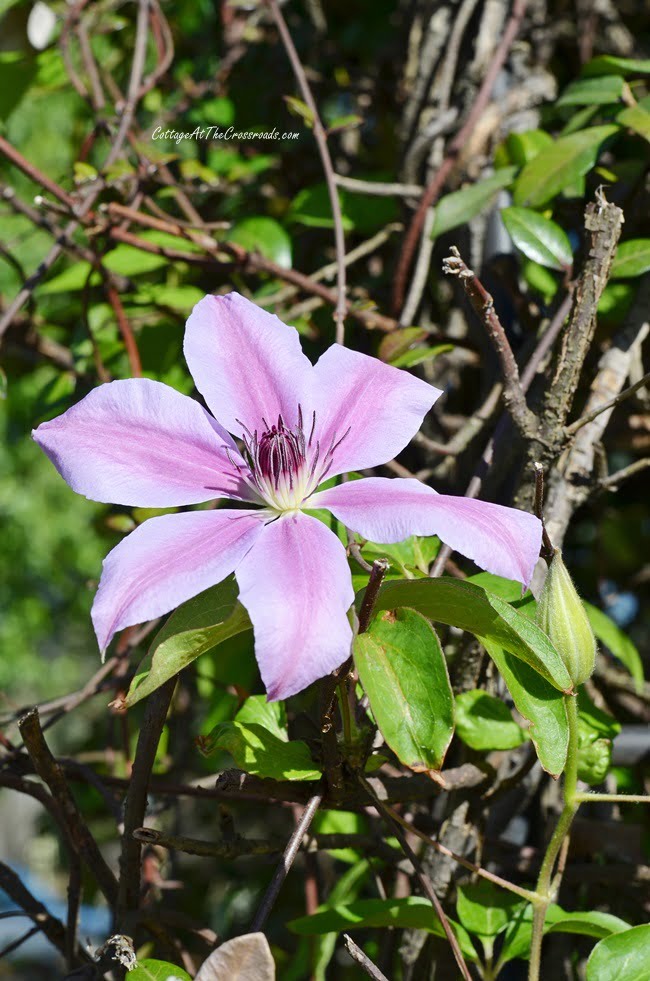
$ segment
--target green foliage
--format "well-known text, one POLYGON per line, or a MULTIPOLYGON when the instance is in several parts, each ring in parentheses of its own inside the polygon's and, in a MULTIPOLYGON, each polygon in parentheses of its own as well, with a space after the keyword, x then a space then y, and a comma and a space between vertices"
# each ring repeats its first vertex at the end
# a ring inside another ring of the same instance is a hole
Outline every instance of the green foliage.
POLYGON ((428 772, 440 769, 453 734, 453 698, 445 660, 438 638, 428 621, 414 610, 401 608, 392 613, 386 613, 376 618, 367 632, 357 636, 354 648, 354 658, 361 683, 368 697, 374 718, 385 740, 401 761, 412 770, 428 772))
POLYGON ((530 209, 512 206, 501 211, 502 219, 517 248, 529 259, 545 267, 562 271, 572 267, 572 254, 570 242, 562 228, 554 222, 530 209))
POLYGON ((516 173, 516 167, 507 167, 499 170, 493 175, 463 189, 449 194, 442 197, 436 206, 431 238, 435 239, 444 233, 466 223, 486 208, 500 189, 510 186, 516 173))
POLYGON ((502 750, 513 749, 526 740, 526 734, 515 720, 507 706, 497 698, 481 690, 477 689, 459 694, 456 699, 456 731, 461 740, 471 748, 480 751, 502 750))
MULTIPOLYGON (((361 900, 348 904, 327 905, 311 916, 295 919, 286 925, 297 934, 308 936, 334 932, 349 931, 355 928, 384 927, 398 927, 424 930, 438 936, 444 936, 444 930, 429 900, 422 897, 411 897, 387 900, 375 899, 361 900)), ((464 955, 470 962, 477 962, 477 954, 467 932, 460 924, 450 919, 450 923, 464 955)))
POLYGON ((225 750, 231 755, 240 769, 257 776, 290 781, 319 780, 322 771, 316 767, 306 744, 299 740, 289 740, 284 707, 277 703, 268 703, 264 695, 248 698, 232 722, 223 722, 214 727, 210 733, 200 739, 199 747, 206 756, 218 749, 225 750))
POLYGON ((644 981, 648 975, 648 958, 650 950, 650 925, 640 925, 605 938, 596 945, 587 963, 586 981, 644 981))
POLYGON ((190 981, 190 976, 184 969, 165 961, 150 958, 146 958, 137 962, 137 966, 128 972, 129 981, 190 981))
POLYGON ((129 708, 151 693, 201 655, 239 633, 250 629, 250 621, 246 612, 238 601, 238 590, 234 578, 230 578, 207 590, 180 606, 169 618, 154 640, 148 653, 139 666, 132 681, 124 703, 125 708, 129 708))
POLYGON ((618 127, 611 125, 603 125, 583 130, 560 138, 553 145, 541 150, 523 169, 515 182, 513 194, 515 205, 538 207, 546 204, 559 194, 567 189, 591 170, 595 165, 603 143, 618 131, 618 127))

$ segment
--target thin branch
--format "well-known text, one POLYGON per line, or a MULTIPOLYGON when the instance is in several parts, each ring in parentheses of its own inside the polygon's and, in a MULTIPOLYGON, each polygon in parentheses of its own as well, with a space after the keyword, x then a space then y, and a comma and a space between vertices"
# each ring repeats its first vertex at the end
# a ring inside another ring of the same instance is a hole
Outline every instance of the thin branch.
POLYGON ((333 217, 337 270, 337 300, 335 309, 336 335, 336 343, 344 344, 345 319, 347 310, 346 293, 345 242, 341 206, 335 178, 335 173, 324 128, 303 66, 301 62, 277 0, 265 0, 275 22, 304 101, 312 114, 312 125, 324 172, 333 217))
POLYGON ((504 385, 504 401, 519 431, 526 437, 531 435, 536 425, 536 418, 527 405, 520 379, 518 366, 503 327, 496 313, 492 296, 486 290, 476 275, 463 261, 457 248, 452 246, 450 256, 443 261, 443 272, 458 277, 477 315, 486 328, 491 342, 498 356, 504 385))
POLYGON ((650 380, 650 372, 648 372, 638 381, 624 390, 614 397, 603 403, 581 417, 569 426, 565 427, 565 432, 568 436, 572 435, 585 425, 592 421, 603 412, 620 404, 647 384, 650 380))
POLYGON ((323 794, 315 794, 308 803, 287 844, 284 854, 258 909, 250 929, 252 933, 261 931, 291 867, 299 849, 303 837, 309 828, 314 817, 323 799, 323 794))
POLYGON ((343 937, 346 948, 351 957, 359 964, 367 976, 373 979, 373 981, 389 981, 386 977, 365 953, 352 939, 348 934, 344 934, 343 937))
POLYGON ((604 478, 600 483, 600 488, 612 491, 617 490, 620 483, 632 477, 650 467, 650 456, 636 461, 628 466, 604 478))
POLYGON ((27 750, 37 773, 48 787, 64 817, 68 840, 79 856, 86 864, 109 903, 113 903, 117 897, 117 882, 113 873, 105 861, 76 804, 69 789, 63 770, 53 756, 45 740, 39 718, 38 710, 32 709, 20 718, 18 725, 27 750))
POLYGON ((381 815, 392 828, 403 850, 411 862, 425 894, 432 904, 446 936, 461 974, 466 981, 473 981, 456 936, 451 927, 437 895, 429 878, 423 871, 417 857, 411 848, 403 829, 402 823, 395 820, 393 811, 380 801, 362 775, 358 774, 359 780, 381 815))
POLYGON ((116 911, 116 925, 118 930, 128 933, 131 914, 138 908, 140 899, 141 861, 141 844, 133 835, 134 830, 142 826, 146 811, 148 790, 153 766, 160 738, 177 680, 175 675, 152 694, 147 701, 142 727, 139 735, 124 807, 124 827, 120 860, 120 877, 116 911))
POLYGON ((444 161, 422 196, 417 210, 405 237, 395 277, 393 296, 393 311, 397 316, 402 308, 406 287, 406 282, 427 211, 437 200, 456 162, 457 158, 482 115, 490 99, 493 87, 507 57, 512 44, 519 30, 527 4, 527 0, 515 0, 511 15, 498 48, 495 52, 478 94, 465 122, 450 144, 444 161))
POLYGON ((336 173, 334 178, 337 185, 354 192, 372 196, 407 197, 419 198, 424 193, 424 188, 416 184, 407 184, 395 182, 383 182, 358 179, 336 173))
POLYGON ((25 887, 17 874, 8 866, 0 860, 0 887, 33 921, 54 947, 65 956, 66 950, 66 933, 64 925, 57 919, 53 917, 41 902, 35 898, 29 890, 25 887))

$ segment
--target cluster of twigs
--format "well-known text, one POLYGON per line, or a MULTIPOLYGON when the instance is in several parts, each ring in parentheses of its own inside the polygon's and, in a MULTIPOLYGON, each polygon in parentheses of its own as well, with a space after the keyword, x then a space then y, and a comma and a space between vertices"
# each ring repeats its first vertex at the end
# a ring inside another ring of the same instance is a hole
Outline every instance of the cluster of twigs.
MULTIPOLYGON (((130 655, 156 625, 126 632, 116 652, 79 691, 7 718, 0 763, 0 786, 36 799, 52 819, 65 852, 69 876, 67 922, 54 919, 8 866, 0 863, 0 885, 33 924, 4 954, 40 930, 73 968, 85 968, 90 978, 111 968, 110 951, 96 962, 76 930, 84 876, 89 876, 114 914, 114 933, 152 937, 161 951, 195 971, 197 951, 205 955, 218 938, 188 917, 158 908, 152 898, 165 884, 159 868, 161 850, 229 860, 245 856, 281 856, 277 869, 250 925, 262 931, 298 852, 305 853, 305 907, 312 913, 319 901, 318 876, 309 858, 334 848, 352 847, 381 857, 401 881, 415 882, 437 911, 461 976, 472 978, 444 912, 444 898, 459 867, 497 883, 502 880, 482 864, 475 825, 520 787, 530 800, 544 780, 529 746, 512 754, 496 769, 482 759, 460 760, 433 783, 428 776, 385 772, 368 779, 350 771, 338 753, 333 689, 350 671, 350 664, 323 687, 321 730, 327 775, 319 784, 275 782, 230 771, 215 780, 159 777, 151 771, 178 679, 171 679, 148 700, 128 778, 103 773, 74 758, 56 758, 47 744, 46 730, 88 702, 126 689, 130 655), (146 826, 149 794, 165 811, 185 800, 263 805, 293 813, 296 825, 289 838, 225 836, 221 841, 198 840, 146 826), (70 788, 92 786, 120 833, 119 874, 107 861, 70 788), (368 834, 310 834, 310 824, 320 807, 365 811, 372 829, 368 834), (396 835, 402 853, 385 842, 396 835)), ((38 334, 32 293, 62 255, 89 262, 113 311, 134 377, 143 371, 136 333, 121 301, 128 282, 105 267, 104 257, 117 242, 201 269, 220 287, 238 272, 249 282, 266 275, 283 285, 263 302, 274 304, 295 300, 332 308, 338 343, 344 343, 346 321, 388 336, 428 317, 424 292, 431 265, 430 218, 436 200, 467 162, 466 150, 492 102, 496 79, 524 22, 527 0, 517 0, 481 56, 482 76, 465 111, 450 110, 452 85, 457 76, 463 33, 477 9, 476 0, 446 7, 450 39, 436 90, 437 114, 426 126, 417 123, 427 104, 422 81, 432 65, 417 63, 410 76, 412 95, 405 107, 403 182, 385 185, 337 172, 331 138, 321 119, 307 72, 277 0, 264 0, 254 11, 230 10, 230 42, 216 86, 222 87, 247 46, 233 26, 252 15, 278 33, 310 117, 334 219, 334 261, 312 274, 285 267, 214 234, 216 224, 203 219, 191 194, 167 164, 147 160, 137 114, 142 98, 162 81, 173 59, 173 33, 158 0, 139 0, 128 83, 124 93, 96 60, 88 36, 97 11, 85 0, 67 6, 60 43, 71 83, 91 108, 94 122, 78 153, 83 162, 100 136, 109 146, 98 176, 69 191, 37 168, 1 136, 0 153, 33 182, 36 198, 26 202, 7 184, 0 188, 5 204, 50 234, 53 244, 36 270, 24 270, 24 286, 0 313, 0 335, 13 349, 27 349, 67 371, 76 371, 69 348, 38 334), (347 252, 339 196, 339 187, 402 198, 406 224, 388 228, 347 252), (379 252, 398 235, 391 317, 347 286, 346 269, 379 252), (163 231, 189 242, 191 249, 168 248, 141 237, 140 229, 163 231), (123 157, 137 163, 134 178, 110 177, 111 166, 123 157), (159 188, 171 189, 172 209, 163 211, 155 196, 159 188)), ((547 473, 546 527, 553 545, 560 545, 575 510, 649 465, 645 457, 615 474, 598 473, 601 441, 614 408, 644 387, 649 376, 625 385, 646 334, 650 282, 646 276, 623 325, 590 373, 588 395, 577 420, 570 418, 577 392, 585 386, 585 370, 595 331, 597 305, 607 281, 623 218, 621 210, 601 196, 586 209, 583 257, 548 317, 539 317, 533 341, 515 353, 487 288, 454 247, 443 271, 456 279, 469 301, 466 323, 472 331, 472 315, 494 349, 498 369, 480 406, 459 421, 440 413, 429 432, 419 435, 412 458, 421 461, 415 473, 401 462, 390 464, 394 473, 457 484, 478 459, 464 493, 473 498, 488 486, 490 494, 532 508, 535 464, 547 473), (505 473, 520 474, 506 486, 505 473)), ((621 699, 641 718, 648 719, 650 692, 635 694, 622 674, 604 663, 594 682, 605 701, 621 699)), ((498 856, 499 865, 529 876, 539 864, 540 851, 513 847, 498 856)), ((648 882, 648 868, 618 863, 599 868, 600 881, 648 882)), ((454 683, 461 691, 485 672, 481 654, 468 648, 454 683)), ((365 611, 367 625, 383 567, 369 567, 352 540, 349 553, 371 572, 365 611)), ((370 978, 385 975, 349 937, 346 948, 370 978)), ((461 372, 472 348, 466 333, 444 367, 461 372)), ((464 575, 443 547, 429 572, 464 575)), ((412 971, 423 941, 413 935, 403 958, 412 971)), ((586 879, 589 865, 568 864, 567 882, 586 879)), ((111 378, 96 349, 96 376, 101 382, 111 378)), ((444 332, 431 321, 429 335, 442 340, 444 332)), ((415 4, 415 21, 426 5, 415 4)))

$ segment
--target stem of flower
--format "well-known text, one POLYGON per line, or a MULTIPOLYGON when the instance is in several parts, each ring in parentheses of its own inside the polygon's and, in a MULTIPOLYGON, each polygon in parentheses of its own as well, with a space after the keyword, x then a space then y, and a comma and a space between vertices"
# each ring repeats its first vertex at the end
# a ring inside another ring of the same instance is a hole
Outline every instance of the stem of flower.
POLYGON ((542 943, 547 910, 559 886, 558 876, 553 882, 553 872, 557 858, 569 833, 572 822, 580 803, 580 798, 577 791, 578 745, 578 717, 577 700, 575 696, 567 695, 565 701, 568 722, 569 736, 566 765, 564 775, 564 805, 556 826, 548 845, 540 871, 536 888, 537 897, 534 903, 532 935, 528 981, 539 981, 540 973, 542 943))

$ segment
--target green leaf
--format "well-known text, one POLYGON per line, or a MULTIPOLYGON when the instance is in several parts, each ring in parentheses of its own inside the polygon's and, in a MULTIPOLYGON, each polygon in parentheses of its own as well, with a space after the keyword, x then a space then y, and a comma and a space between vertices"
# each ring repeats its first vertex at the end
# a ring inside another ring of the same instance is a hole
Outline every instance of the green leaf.
POLYGON ((101 281, 101 275, 97 272, 92 272, 92 267, 90 263, 85 261, 80 261, 65 269, 60 273, 42 284, 39 288, 39 295, 73 292, 82 290, 88 281, 90 275, 90 283, 94 285, 101 281))
POLYGON ((614 934, 600 941, 593 950, 587 963, 586 974, 586 981, 648 981, 648 966, 650 962, 650 924, 644 924, 614 934))
POLYGON ((559 776, 565 766, 568 743, 568 725, 563 696, 544 678, 523 661, 504 651, 500 645, 490 641, 484 641, 487 652, 495 663, 507 686, 518 712, 530 722, 529 735, 532 740, 542 767, 553 776, 559 776))
POLYGON ((507 750, 518 746, 528 738, 525 732, 513 718, 507 706, 497 698, 481 690, 472 690, 456 696, 456 730, 459 737, 465 744, 478 751, 507 750))
POLYGON ((245 610, 238 601, 238 589, 234 579, 230 577, 218 585, 203 592, 178 608, 170 617, 154 639, 148 653, 140 664, 132 681, 123 706, 129 708, 154 691, 166 681, 201 655, 229 638, 250 628, 250 621, 245 610))
POLYGON ((392 365, 394 360, 407 352, 420 343, 426 341, 429 336, 429 332, 423 328, 417 327, 406 327, 393 331, 382 338, 378 350, 378 355, 381 360, 392 365))
POLYGON ((501 210, 501 216, 506 228, 518 249, 529 259, 546 267, 560 271, 564 271, 572 266, 572 254, 570 242, 564 230, 554 222, 530 209, 513 206, 501 210))
POLYGON ((313 127, 314 121, 314 113, 304 101, 292 96, 284 96, 284 100, 289 110, 293 115, 303 119, 308 127, 313 127))
POLYGON ((269 702, 264 694, 248 697, 235 716, 235 721, 245 725, 252 724, 260 725, 277 738, 287 742, 289 741, 287 726, 286 711, 283 702, 269 702))
POLYGON ((505 145, 511 162, 521 167, 525 165, 542 151, 553 144, 553 138, 543 130, 535 129, 518 133, 512 133, 506 138, 505 145))
POLYGON ((507 167, 499 170, 491 176, 441 198, 436 206, 431 238, 435 239, 447 231, 464 224, 488 206, 496 193, 501 189, 509 186, 512 182, 517 171, 516 167, 507 167))
POLYGON ((375 720, 386 742, 404 764, 417 772, 436 771, 440 769, 453 734, 453 698, 444 655, 435 632, 427 620, 414 610, 403 608, 376 618, 367 632, 357 636, 354 647, 354 658, 361 683, 368 697, 375 720))
POLYGON ((549 303, 558 291, 558 283, 556 277, 546 268, 536 263, 529 260, 523 260, 521 269, 523 278, 532 290, 541 295, 545 302, 549 303))
POLYGON ((289 269, 292 265, 292 247, 290 238, 282 226, 272 218, 263 216, 256 216, 243 219, 235 224, 227 234, 227 240, 236 243, 250 252, 257 252, 282 267, 289 269))
MULTIPOLYGON (((526 616, 495 595, 475 584, 447 577, 387 582, 380 589, 376 606, 377 610, 394 610, 403 605, 416 610, 432 620, 458 627, 473 634, 481 641, 490 640, 524 661, 546 678, 560 691, 570 691, 572 687, 568 673, 559 655, 543 632, 526 616)), ((363 598, 359 594, 358 603, 363 598)))
POLYGON ((165 961, 148 958, 139 961, 134 969, 128 972, 129 981, 191 981, 190 975, 183 969, 175 965, 165 961))
POLYGON ((602 55, 594 58, 583 66, 582 73, 584 77, 590 77, 610 74, 614 72, 625 76, 633 74, 650 74, 650 60, 629 59, 610 55, 602 55))
POLYGON ((218 749, 225 750, 232 756, 239 769, 254 775, 278 780, 297 781, 319 780, 322 772, 314 763, 307 744, 299 740, 287 741, 278 737, 259 724, 235 721, 221 723, 215 727, 207 737, 201 737, 200 749, 206 756, 218 749))
POLYGON ((415 348, 407 352, 395 359, 392 363, 395 367, 404 368, 410 368, 427 361, 430 361, 442 354, 454 350, 454 344, 440 344, 429 347, 421 347, 415 348))
POLYGON ((616 119, 618 123, 632 130, 650 142, 650 100, 646 98, 634 106, 627 107, 617 114, 616 119))
POLYGON ((616 74, 600 75, 595 77, 577 80, 569 85, 560 96, 556 103, 557 107, 572 105, 603 105, 618 102, 622 95, 625 83, 622 77, 616 74))
MULTIPOLYGON (((396 219, 397 207, 395 200, 388 197, 380 198, 349 192, 340 188, 338 194, 342 212, 342 222, 345 231, 355 230, 364 233, 371 233, 396 219)), ((325 183, 303 188, 294 198, 287 214, 287 219, 309 227, 332 228, 333 222, 331 206, 328 190, 325 183)))
POLYGON ((621 630, 615 622, 602 611, 588 602, 583 601, 592 628, 597 639, 606 646, 613 655, 627 668, 635 683, 638 692, 642 692, 645 678, 643 663, 636 647, 626 634, 621 630))
MULTIPOLYGON (((348 931, 357 928, 386 927, 419 929, 444 937, 444 931, 436 914, 429 900, 413 896, 400 899, 374 899, 362 900, 349 904, 328 905, 312 915, 295 919, 287 924, 294 933, 305 936, 309 936, 335 932, 348 931)), ((479 959, 466 930, 459 924, 449 920, 464 955, 468 960, 475 962, 479 959)))
POLYGON ((623 279, 641 276, 650 269, 650 238, 627 240, 619 245, 612 264, 610 276, 614 279, 623 279))
MULTIPOLYGON (((544 933, 562 933, 589 936, 599 939, 627 930, 628 924, 616 916, 598 911, 578 912, 567 912, 553 903, 547 910, 544 933)), ((504 935, 504 943, 499 960, 500 965, 517 958, 526 958, 529 954, 532 936, 532 920, 533 916, 532 905, 523 905, 513 915, 504 935)), ((593 981, 602 980, 594 976, 593 981)))
POLYGON ((521 899, 485 880, 480 880, 476 883, 458 887, 457 913, 461 923, 470 933, 483 937, 495 937, 505 929, 517 909, 521 907, 521 899))
POLYGON ((541 152, 523 168, 515 184, 513 194, 515 204, 539 207, 545 204, 560 193, 565 187, 584 175, 594 166, 598 158, 602 143, 618 131, 618 127, 613 125, 604 125, 586 129, 559 139, 551 146, 541 152))

